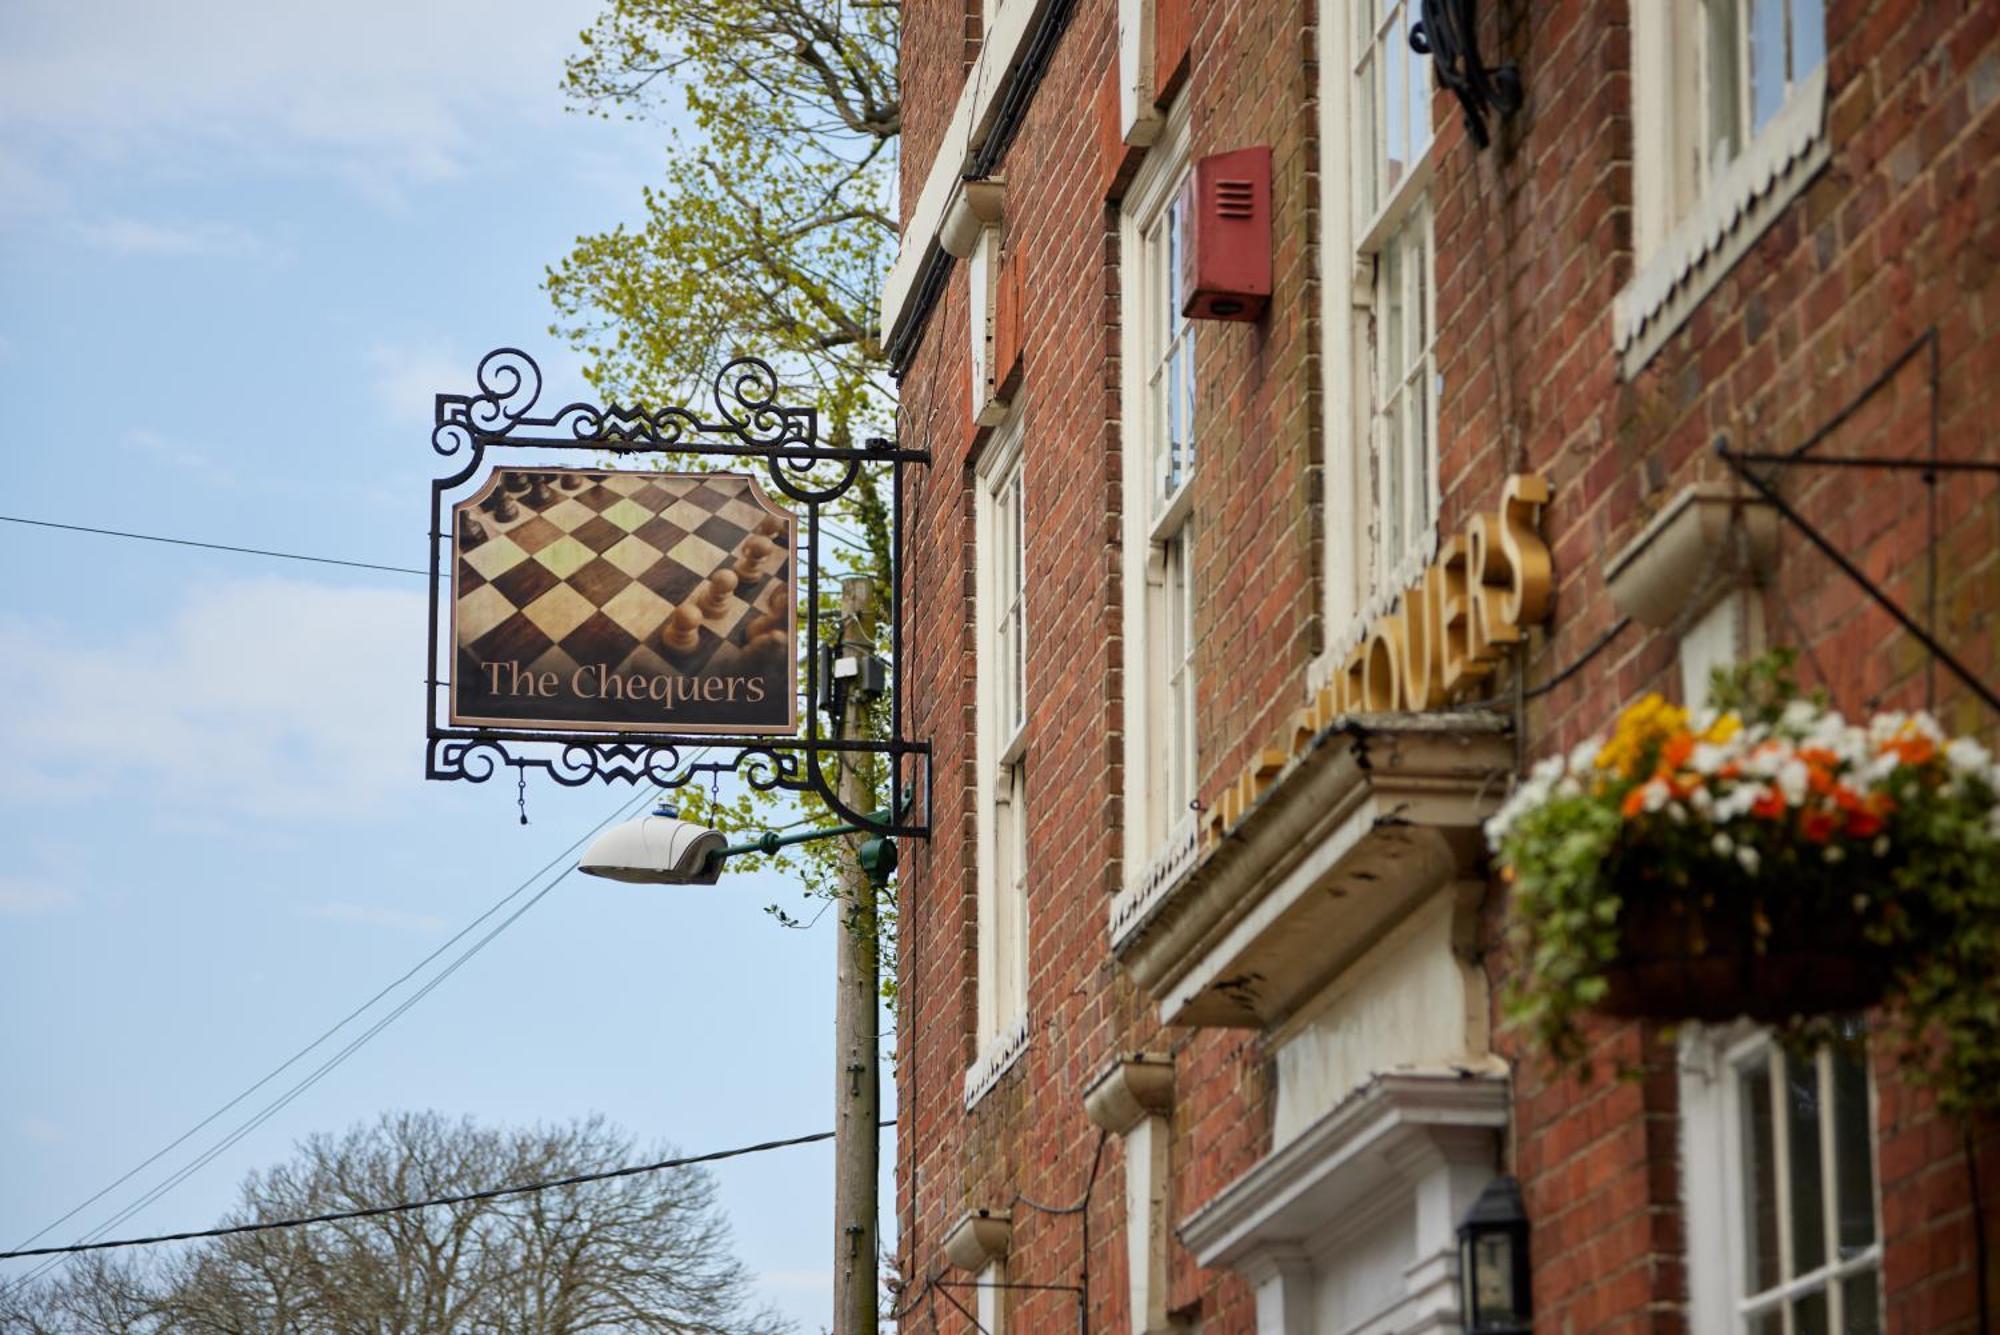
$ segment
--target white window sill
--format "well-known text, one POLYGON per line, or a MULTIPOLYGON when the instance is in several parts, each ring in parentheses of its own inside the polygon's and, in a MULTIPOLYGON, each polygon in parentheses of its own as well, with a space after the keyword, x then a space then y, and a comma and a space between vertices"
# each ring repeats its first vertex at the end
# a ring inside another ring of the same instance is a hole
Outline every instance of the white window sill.
POLYGON ((1828 161, 1830 149, 1825 132, 1826 86, 1824 65, 1796 87, 1788 102, 1743 153, 1707 186, 1693 211, 1679 222, 1613 300, 1614 343, 1625 379, 1634 378, 1766 229, 1828 161))
POLYGON ((1200 849, 1200 823, 1197 812, 1189 811, 1176 825, 1169 835, 1137 869, 1124 888, 1113 899, 1109 913, 1109 936, 1114 949, 1144 920, 1158 904, 1171 896, 1196 865, 1200 849))
POLYGON ((1031 1030, 1027 1016, 1023 1015, 999 1035, 985 1044, 975 1062, 966 1072, 964 1090, 964 1109, 970 1112, 1014 1065, 1028 1045, 1031 1030))

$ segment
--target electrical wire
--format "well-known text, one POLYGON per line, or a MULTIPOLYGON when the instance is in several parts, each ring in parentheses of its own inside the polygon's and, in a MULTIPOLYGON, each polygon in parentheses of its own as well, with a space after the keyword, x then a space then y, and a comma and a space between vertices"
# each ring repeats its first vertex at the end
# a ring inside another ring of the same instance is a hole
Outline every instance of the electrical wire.
MULTIPOLYGON (((446 953, 564 861, 595 834, 653 796, 648 789, 617 808, 439 946, 270 1071, 167 1145, 61 1216, 17 1244, 17 1250, 41 1238, 178 1148, 294 1065, 446 953)), ((519 916, 518 912, 405 1003, 387 1019, 393 1020, 428 992, 519 916)), ((380 1031, 388 1021, 383 1021, 349 1047, 348 1052, 380 1031)), ((95 1230, 96 1235, 130 1215, 129 1208, 95 1230)), ((553 881, 536 899, 553 889, 553 881)), ((316 1079, 329 1067, 325 1067, 311 1079, 316 1079)), ((176 1186, 183 1176, 172 1179, 176 1186)), ((345 1059, 345 1052, 333 1064, 345 1059)))
MULTIPOLYGON (((552 1179, 447 1196, 307 1216, 206 1229, 54 1247, 0 1252, 0 1261, 80 1253, 222 1237, 354 1220, 559 1189, 725 1160, 828 1140, 837 1134, 833 1130, 728 1149, 552 1179)), ((892 1127, 894 1121, 881 1121, 878 1128, 892 1127)))
POLYGON ((12 515, 0 514, 0 521, 36 527, 233 553, 257 555, 304 562, 428 577, 432 573, 426 570, 268 549, 264 549, 51 521, 12 515))

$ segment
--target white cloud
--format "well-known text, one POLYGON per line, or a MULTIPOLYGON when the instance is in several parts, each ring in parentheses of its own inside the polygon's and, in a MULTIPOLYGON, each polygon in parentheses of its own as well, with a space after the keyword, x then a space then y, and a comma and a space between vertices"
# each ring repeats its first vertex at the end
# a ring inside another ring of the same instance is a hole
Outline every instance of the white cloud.
POLYGON ((113 217, 79 225, 76 233, 89 245, 123 257, 224 257, 278 262, 286 258, 282 250, 249 231, 233 224, 217 222, 175 223, 128 217, 113 217))
POLYGON ((17 1121, 17 1130, 23 1138, 44 1145, 54 1145, 68 1138, 62 1125, 50 1119, 34 1116, 26 1116, 17 1121))
POLYGON ((152 429, 140 427, 129 429, 121 438, 125 445, 170 467, 185 475, 197 475, 217 485, 234 488, 239 482, 235 471, 204 453, 152 429))
POLYGON ((339 177, 378 199, 395 200, 411 185, 458 176, 474 164, 477 143, 492 123, 548 122, 561 114, 561 64, 597 7, 594 0, 349 0, 333 5, 274 4, 267 0, 92 0, 13 0, 0 18, 0 142, 13 144, 0 178, 34 182, 75 160, 172 170, 178 149, 195 148, 206 162, 339 177))
POLYGON ((62 912, 75 906, 78 898, 74 891, 46 882, 9 876, 0 878, 0 917, 33 917, 62 912))
POLYGON ((376 345, 369 354, 376 400, 390 420, 400 425, 429 428, 434 422, 436 393, 476 393, 477 356, 438 341, 406 345, 376 345))
POLYGON ((0 793, 17 799, 85 800, 140 784, 184 816, 330 817, 372 811, 416 773, 426 601, 420 591, 345 588, 276 577, 199 586, 159 620, 137 626, 118 642, 86 641, 69 627, 0 616, 0 793))
POLYGON ((303 915, 312 918, 356 926, 379 927, 408 932, 431 933, 441 930, 447 923, 440 915, 414 913, 398 909, 354 904, 341 901, 330 901, 300 909, 303 915))

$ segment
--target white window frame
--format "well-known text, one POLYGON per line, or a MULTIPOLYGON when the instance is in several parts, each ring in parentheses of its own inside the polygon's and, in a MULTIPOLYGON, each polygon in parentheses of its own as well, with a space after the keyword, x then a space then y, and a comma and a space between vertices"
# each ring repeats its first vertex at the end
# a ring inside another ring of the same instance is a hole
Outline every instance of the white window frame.
POLYGON ((1025 759, 1026 679, 1026 541, 1023 431, 1018 413, 994 431, 979 465, 975 512, 976 731, 977 987, 978 1056, 967 1074, 966 1101, 969 1107, 995 1083, 1024 1048, 1028 1031, 1027 780, 1025 759))
POLYGON ((1725 1027, 1688 1026, 1681 1035, 1681 1124, 1691 1329, 1749 1335, 1753 1320, 1778 1310, 1785 1335, 1793 1330, 1792 1302, 1822 1290, 1828 1294, 1829 1330, 1844 1330, 1850 1284, 1871 1270, 1875 1275, 1876 1330, 1883 1329, 1879 1163, 1875 1143, 1877 1096, 1871 1067, 1865 1058, 1872 1242, 1847 1257, 1840 1256, 1840 1185, 1836 1154, 1835 1100, 1831 1098, 1832 1050, 1824 1045, 1805 1059, 1816 1064, 1819 1091, 1820 1187, 1824 1252, 1819 1266, 1803 1274, 1795 1273, 1790 1163, 1792 1155, 1790 1118, 1775 1091, 1782 1086, 1787 1062, 1796 1061, 1768 1028, 1742 1023, 1725 1027), (1774 1093, 1772 1112, 1779 1281, 1752 1294, 1746 1266, 1748 1184, 1739 1073, 1760 1062, 1768 1062, 1774 1093))
POLYGON ((1128 887, 1178 878, 1191 864, 1198 824, 1193 806, 1198 781, 1194 617, 1197 565, 1191 484, 1198 467, 1193 351, 1196 328, 1173 307, 1180 258, 1169 238, 1181 224, 1173 213, 1190 165, 1189 98, 1183 93, 1168 111, 1159 135, 1126 195, 1120 218, 1122 399, 1125 430, 1123 493, 1125 863, 1128 887), (1170 408, 1176 384, 1183 431, 1176 441, 1170 408))
POLYGON ((1324 458, 1323 586, 1328 635, 1310 681, 1322 685, 1373 617, 1389 610, 1436 555, 1441 486, 1438 462, 1435 259, 1429 189, 1439 154, 1431 114, 1431 62, 1407 49, 1407 29, 1415 4, 1409 0, 1387 15, 1368 0, 1319 0, 1318 19, 1326 46, 1320 69, 1321 212, 1324 458), (1372 82, 1376 69, 1399 67, 1405 144, 1415 108, 1426 117, 1421 147, 1390 182, 1376 183, 1378 130, 1386 122, 1387 80, 1372 82), (1421 318, 1401 327, 1422 330, 1417 356, 1395 356, 1378 329, 1385 254, 1422 253, 1420 266, 1396 265, 1405 281, 1403 311, 1421 318), (1425 449, 1394 452, 1400 485, 1391 489, 1386 410, 1400 410, 1399 425, 1417 417, 1424 426, 1425 449), (1403 498, 1407 523, 1392 526, 1386 503, 1392 493, 1403 498), (1373 20, 1363 29, 1360 10, 1368 9, 1373 20))
MULTIPOLYGON (((1714 119, 1725 98, 1715 82, 1717 6, 1746 10, 1754 0, 1662 0, 1632 7, 1631 39, 1634 137, 1633 226, 1635 273, 1613 302, 1614 343, 1627 379, 1636 376, 1742 255, 1828 161, 1831 149, 1825 132, 1827 96, 1824 50, 1831 37, 1821 36, 1822 58, 1816 68, 1790 71, 1785 97, 1770 119, 1752 135, 1746 107, 1738 105, 1737 144, 1725 161, 1714 149, 1714 119)), ((1729 53, 1743 81, 1749 79, 1744 19, 1738 23, 1737 48, 1729 53)))

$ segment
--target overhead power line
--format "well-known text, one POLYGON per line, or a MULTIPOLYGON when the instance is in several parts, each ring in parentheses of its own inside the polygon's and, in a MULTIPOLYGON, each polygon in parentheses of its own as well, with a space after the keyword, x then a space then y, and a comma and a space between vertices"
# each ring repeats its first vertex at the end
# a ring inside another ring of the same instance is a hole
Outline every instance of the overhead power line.
MULTIPOLYGON (((265 1086, 426 968, 539 881, 594 835, 651 795, 645 791, 617 808, 422 959, 244 1090, 139 1164, 17 1245, 17 1249, 32 1243, 102 1199, 189 1140, 265 1086)), ((474 945, 455 962, 314 1073, 180 1170, 93 1231, 98 1236, 144 1207, 247 1134, 414 1005, 535 902, 531 901, 474 945)), ((552 882, 535 900, 554 888, 552 882)))
POLYGON ((72 524, 0 514, 0 521, 36 527, 241 554, 256 555, 312 563, 428 577, 431 572, 420 569, 283 551, 72 524))
MULTIPOLYGON (((0 1252, 0 1261, 60 1255, 213 1238, 360 1219, 539 1192, 708 1163, 828 1140, 836 1133, 827 1131, 796 1137, 537 1182, 507 1186, 412 1202, 404 1202, 310 1216, 142 1237, 62 1246, 0 1252)), ((894 1127, 894 1120, 879 1121, 878 1128, 894 1127)))

